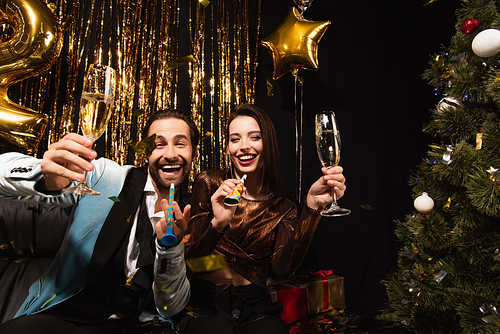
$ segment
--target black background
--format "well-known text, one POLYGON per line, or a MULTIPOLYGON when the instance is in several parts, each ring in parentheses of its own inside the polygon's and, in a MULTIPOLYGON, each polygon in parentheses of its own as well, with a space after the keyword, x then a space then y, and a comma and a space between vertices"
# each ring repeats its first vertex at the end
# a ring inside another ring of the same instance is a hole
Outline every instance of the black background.
MULTIPOLYGON (((301 268, 308 270, 334 270, 336 274, 344 277, 347 310, 363 317, 371 317, 379 313, 385 299, 385 288, 380 282, 396 264, 399 246, 393 233, 396 220, 401 220, 414 209, 411 189, 408 184, 411 173, 420 162, 433 138, 422 133, 422 125, 430 120, 428 111, 442 98, 421 77, 432 54, 441 51, 442 45, 448 46, 450 39, 455 33, 455 11, 462 6, 459 0, 439 0, 424 7, 425 1, 350 1, 316 0, 303 14, 305 19, 316 21, 330 20, 331 24, 320 41, 318 51, 319 71, 303 70, 304 86, 296 85, 293 74, 289 73, 273 82, 274 96, 267 96, 266 78, 272 78, 273 71, 272 56, 266 48, 260 46, 256 103, 269 113, 277 129, 281 150, 282 171, 281 192, 291 198, 297 200, 297 177, 295 135, 295 107, 303 103, 303 154, 302 197, 306 195, 308 188, 320 175, 320 163, 316 154, 314 139, 314 114, 324 109, 334 110, 338 118, 342 140, 341 164, 347 179, 347 192, 338 204, 353 210, 351 215, 338 218, 322 218, 301 268), (303 98, 295 99, 294 88, 303 89, 303 98), (363 204, 370 205, 373 209, 362 209, 363 204)), ((291 0, 263 1, 261 38, 265 38, 278 27, 294 4, 291 0)))

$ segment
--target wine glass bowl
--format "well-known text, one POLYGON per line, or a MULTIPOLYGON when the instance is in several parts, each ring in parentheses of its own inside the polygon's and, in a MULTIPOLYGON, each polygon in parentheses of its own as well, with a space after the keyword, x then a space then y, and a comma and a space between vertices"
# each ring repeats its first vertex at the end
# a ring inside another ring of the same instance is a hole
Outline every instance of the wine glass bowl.
POLYGON ((80 109, 81 127, 82 132, 85 136, 95 142, 104 132, 111 116, 110 110, 112 107, 113 99, 110 100, 108 97, 101 94, 82 93, 80 109))
MULTIPOLYGON (((85 74, 82 93, 80 101, 80 127, 84 136, 95 142, 105 131, 113 110, 115 91, 115 73, 114 69, 106 65, 98 64, 91 64, 85 74)), ((82 195, 99 195, 99 193, 93 190, 83 181, 76 186, 62 189, 65 192, 82 195)), ((87 175, 85 171, 85 180, 87 175)))
MULTIPOLYGON (((322 111, 315 116, 315 127, 316 145, 318 156, 323 166, 329 168, 337 166, 340 160, 341 145, 340 134, 336 117, 334 112, 330 111, 322 111)), ((321 216, 331 217, 348 215, 352 212, 348 209, 342 208, 338 206, 334 189, 332 187, 332 195, 333 201, 331 206, 327 209, 321 212, 321 216)))

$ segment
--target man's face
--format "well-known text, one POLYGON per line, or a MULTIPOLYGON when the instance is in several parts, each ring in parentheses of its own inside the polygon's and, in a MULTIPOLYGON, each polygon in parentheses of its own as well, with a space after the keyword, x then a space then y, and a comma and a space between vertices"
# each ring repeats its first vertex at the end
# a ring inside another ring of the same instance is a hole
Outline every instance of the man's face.
POLYGON ((168 192, 170 188, 170 184, 174 183, 176 190, 186 178, 190 172, 193 157, 190 133, 188 125, 182 120, 176 118, 162 119, 153 122, 149 130, 148 137, 154 133, 157 135, 156 146, 148 160, 148 171, 158 192, 168 192))

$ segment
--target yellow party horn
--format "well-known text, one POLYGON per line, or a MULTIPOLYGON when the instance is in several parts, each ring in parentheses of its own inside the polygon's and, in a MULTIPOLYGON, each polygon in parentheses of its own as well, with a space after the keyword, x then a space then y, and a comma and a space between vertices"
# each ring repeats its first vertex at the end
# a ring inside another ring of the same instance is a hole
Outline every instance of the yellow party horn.
POLYGON ((243 189, 244 183, 247 177, 246 173, 240 181, 241 182, 237 185, 235 187, 231 193, 227 195, 224 199, 224 203, 229 206, 233 206, 238 204, 240 200, 243 189))
POLYGON ((174 200, 175 189, 174 188, 174 183, 171 183, 171 185, 169 195, 169 205, 167 213, 167 228, 166 233, 165 235, 161 237, 161 243, 165 246, 170 246, 174 245, 177 241, 177 240, 176 236, 172 233, 172 228, 174 221, 174 216, 173 212, 172 203, 174 200))

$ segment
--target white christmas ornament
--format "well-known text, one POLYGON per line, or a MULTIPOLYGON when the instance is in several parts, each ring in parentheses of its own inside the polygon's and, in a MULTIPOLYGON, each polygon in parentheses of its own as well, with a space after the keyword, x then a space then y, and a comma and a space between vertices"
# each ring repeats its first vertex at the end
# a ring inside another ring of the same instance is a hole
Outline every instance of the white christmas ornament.
POLYGON ((457 99, 453 97, 443 97, 445 98, 441 99, 437 105, 437 110, 440 114, 447 110, 455 112, 455 111, 460 108, 464 108, 462 102, 457 99))
POLYGON ((431 211, 434 207, 434 201, 431 199, 425 191, 421 196, 417 197, 414 202, 414 206, 417 211, 421 213, 427 213, 431 211))
POLYGON ((475 54, 480 57, 490 57, 500 52, 500 31, 496 29, 486 29, 477 34, 473 40, 472 45, 472 49, 475 54))

